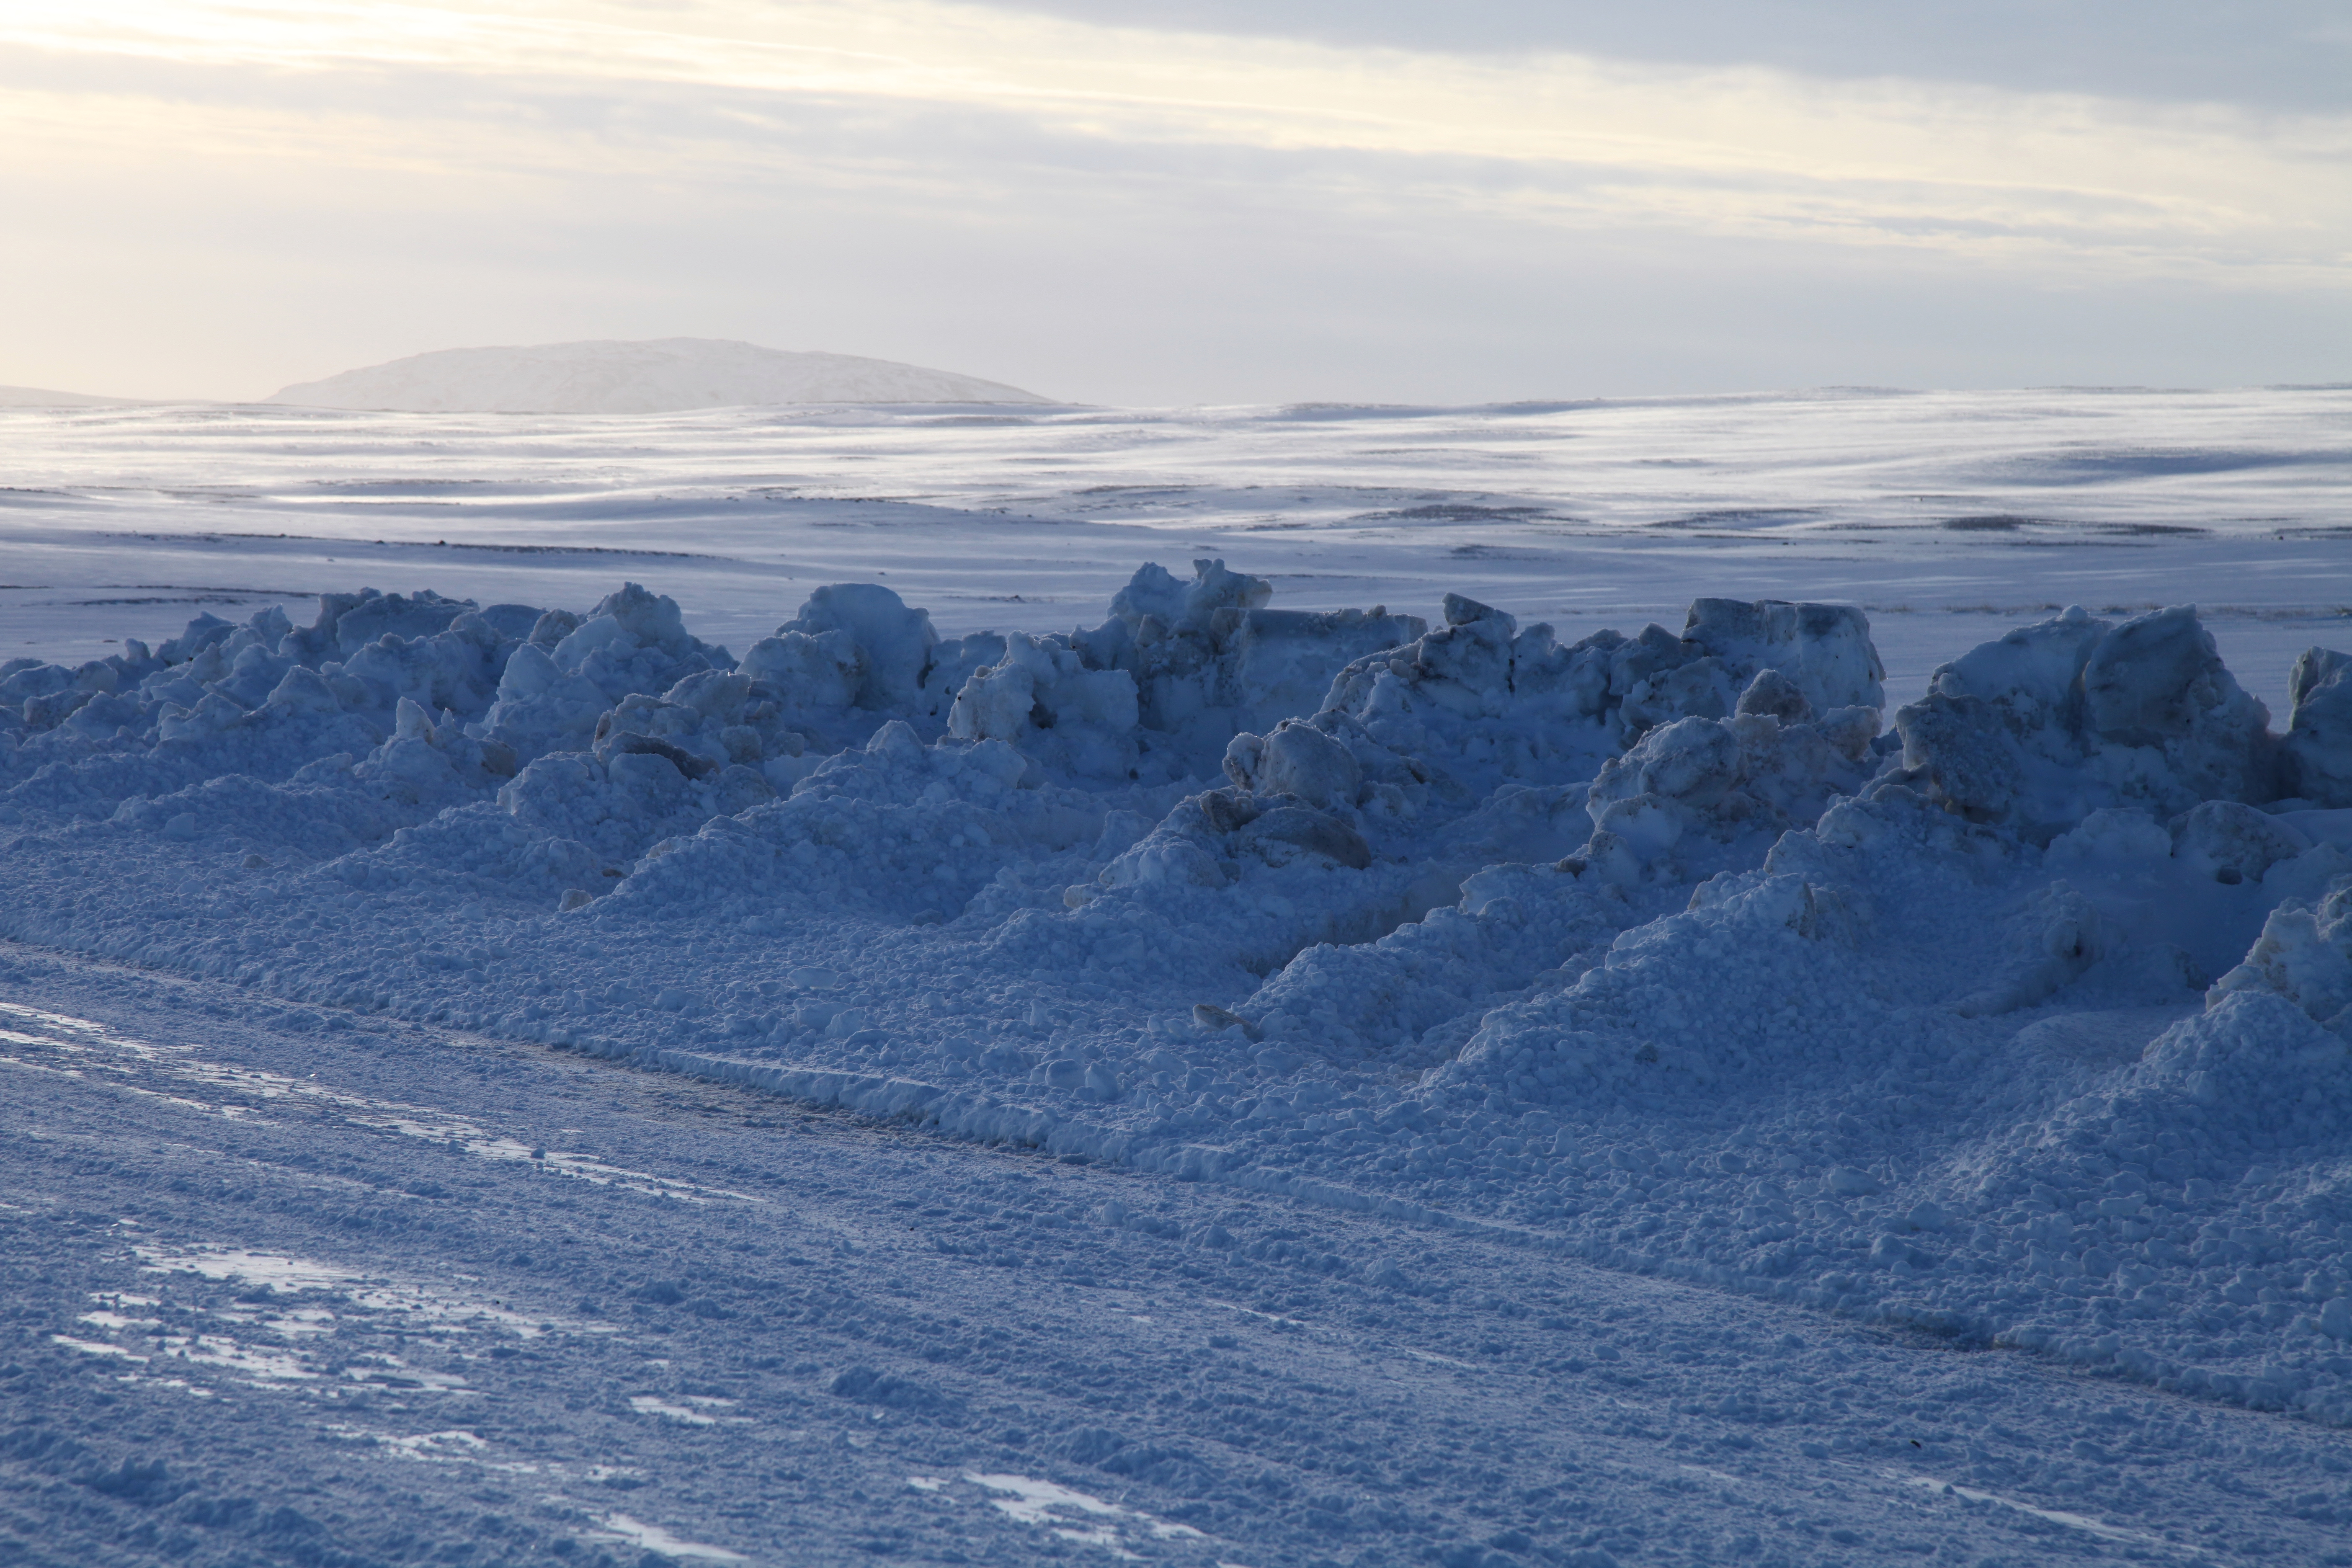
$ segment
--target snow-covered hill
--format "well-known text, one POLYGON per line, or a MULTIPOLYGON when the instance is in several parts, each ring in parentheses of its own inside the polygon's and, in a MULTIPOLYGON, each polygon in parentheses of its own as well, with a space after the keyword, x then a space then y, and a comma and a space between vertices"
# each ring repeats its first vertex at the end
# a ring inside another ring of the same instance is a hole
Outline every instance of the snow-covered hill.
POLYGON ((597 341, 521 347, 461 348, 425 353, 285 387, 266 402, 320 407, 437 413, 480 412, 612 415, 667 412, 719 406, 844 403, 1038 403, 1048 401, 1016 387, 948 372, 853 355, 780 351, 733 341, 675 338, 643 342, 597 341))
POLYGON ((26 408, 29 409, 109 406, 125 403, 131 400, 38 388, 0 385, 0 408, 26 408))

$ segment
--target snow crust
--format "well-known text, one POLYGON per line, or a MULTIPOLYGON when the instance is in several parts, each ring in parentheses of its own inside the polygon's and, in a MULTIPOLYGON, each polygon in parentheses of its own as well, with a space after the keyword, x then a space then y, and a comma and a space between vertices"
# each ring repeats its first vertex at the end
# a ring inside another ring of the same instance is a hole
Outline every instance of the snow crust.
POLYGON ((940 637, 926 611, 876 583, 824 586, 740 657, 691 636, 674 601, 629 583, 583 611, 368 591, 324 595, 308 626, 274 608, 79 665, 0 663, 0 802, 9 938, 221 979, 343 1019, 380 1013, 551 1044, 1159 1173, 1514 1234, 1608 1264, 2052 1353, 2158 1386, 2352 1424, 2352 728, 2342 722, 2345 655, 2305 654, 2285 732, 2235 681, 2191 606, 2111 619, 2070 607, 1946 663, 1891 723, 1866 616, 1850 605, 1701 598, 1682 625, 1573 639, 1455 594, 1441 616, 1276 608, 1272 582, 1203 557, 1184 574, 1145 564, 1090 628, 940 637))
POLYGON ((855 355, 774 350, 733 341, 674 338, 642 342, 594 341, 521 347, 464 348, 431 352, 284 387, 267 402, 323 408, 439 413, 480 412, 604 415, 646 414, 724 406, 809 404, 1037 404, 1047 400, 1009 385, 948 372, 855 355))

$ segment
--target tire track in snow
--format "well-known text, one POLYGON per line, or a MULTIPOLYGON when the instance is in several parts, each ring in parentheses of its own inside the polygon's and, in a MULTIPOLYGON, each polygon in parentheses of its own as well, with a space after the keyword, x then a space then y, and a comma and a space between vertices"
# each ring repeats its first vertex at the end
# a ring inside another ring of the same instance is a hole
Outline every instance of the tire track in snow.
MULTIPOLYGON (((1440 1551, 1511 1563, 1585 1551, 1631 1564, 1692 1550, 1867 1561, 1948 1539, 1978 1554, 2037 1556, 2070 1516, 2147 1536, 2189 1562, 2316 1562, 2332 1532, 2310 1502, 2348 1453, 2340 1435, 2221 1411, 1662 1282, 1609 1275, 1492 1238, 944 1141, 906 1129, 794 1112, 770 1097, 526 1048, 414 1051, 369 1038, 320 1046, 197 1012, 235 994, 62 965, 8 1018, 79 1077, 28 1073, 0 1117, 8 1161, 0 1254, 37 1320, 0 1346, 96 1464, 167 1465, 203 1498, 236 1495, 203 1431, 164 1432, 173 1411, 206 1410, 269 1456, 268 1483, 320 1487, 333 1506, 272 1492, 356 1550, 399 1529, 429 1542, 479 1540, 480 1492, 509 1530, 596 1551, 702 1548, 766 1563, 861 1550, 1034 1556, 1041 1546, 1180 1563, 1440 1551), (567 1126, 657 1182, 552 1181, 541 1165, 354 1121, 331 1095, 535 1148, 567 1126), (230 1361, 152 1360, 150 1320, 196 1345, 206 1334, 321 1373, 274 1379, 230 1361), (141 1073, 203 1104, 243 1100, 272 1114, 234 1120, 114 1090, 141 1073), (1318 1274, 1309 1257, 1390 1257, 1393 1289, 1318 1274), (2276 1493, 2269 1503, 2220 1491, 2206 1449, 2276 1493), (372 1502, 368 1478, 397 1471, 409 1503, 372 1502), (963 1477, 1014 1478, 1045 1490, 995 1492, 963 1477), (2085 1442, 2109 1450, 2113 1464, 2070 1458, 2085 1442), (496 1308, 467 1316, 423 1294, 496 1308), (1159 1538, 1143 1517, 1202 1533, 1159 1538)), ((141 1560, 93 1537, 89 1557, 141 1560)))

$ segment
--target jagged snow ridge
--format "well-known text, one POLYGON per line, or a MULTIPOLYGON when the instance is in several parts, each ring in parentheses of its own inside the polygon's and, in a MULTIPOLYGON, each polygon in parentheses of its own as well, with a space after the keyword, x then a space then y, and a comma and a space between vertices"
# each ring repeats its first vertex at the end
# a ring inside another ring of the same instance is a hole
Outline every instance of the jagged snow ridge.
POLYGON ((79 667, 0 664, 8 936, 236 980, 294 1004, 394 1013, 695 1071, 988 1137, 1458 1223, 1496 1223, 1607 1262, 2051 1351, 2122 1376, 2352 1422, 2352 752, 2340 654, 2306 654, 2284 734, 2225 670, 2189 608, 2112 623, 2073 610, 1955 659, 1882 733, 1880 669, 1861 614, 1841 606, 1700 600, 1682 632, 1601 633, 1569 647, 1492 607, 1450 597, 1439 627, 1379 609, 1307 615, 1271 609, 1267 584, 1204 560, 1188 581, 1147 565, 1091 631, 946 639, 886 588, 830 586, 740 659, 688 635, 675 604, 632 584, 583 614, 371 593, 329 595, 308 628, 272 612, 79 667))

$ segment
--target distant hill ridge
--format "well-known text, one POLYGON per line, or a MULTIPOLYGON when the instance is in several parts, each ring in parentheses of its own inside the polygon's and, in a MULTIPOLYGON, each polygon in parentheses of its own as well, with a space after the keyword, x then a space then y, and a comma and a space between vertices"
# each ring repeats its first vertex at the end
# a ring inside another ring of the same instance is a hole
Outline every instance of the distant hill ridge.
POLYGON ((0 408, 56 408, 117 406, 135 400, 10 385, 0 387, 0 408))
POLYGON ((675 338, 640 342, 594 341, 532 346, 462 348, 424 353, 282 388, 265 402, 316 407, 433 413, 488 412, 583 414, 659 413, 722 406, 846 403, 964 403, 1042 404, 1050 400, 1004 384, 888 361, 827 353, 779 351, 735 341, 675 338))

